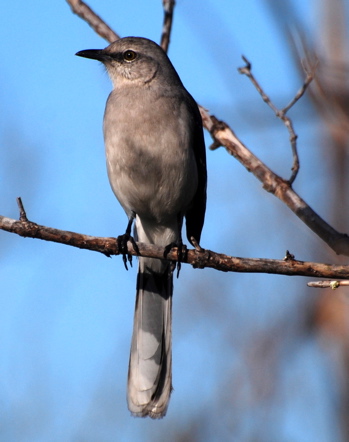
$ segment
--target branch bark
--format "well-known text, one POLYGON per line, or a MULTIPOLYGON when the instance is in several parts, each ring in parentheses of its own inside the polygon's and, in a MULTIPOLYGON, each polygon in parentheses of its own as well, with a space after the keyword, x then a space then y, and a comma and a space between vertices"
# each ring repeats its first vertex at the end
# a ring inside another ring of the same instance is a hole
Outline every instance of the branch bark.
MULTIPOLYGON (((182 262, 190 264, 196 268, 213 268, 220 271, 227 272, 260 273, 264 273, 294 276, 305 276, 336 279, 349 279, 349 266, 335 265, 299 261, 288 257, 293 256, 288 253, 286 258, 281 260, 241 258, 218 253, 204 249, 200 250, 190 249, 186 253, 182 262)), ((17 234, 23 237, 35 238, 102 253, 107 256, 118 255, 120 252, 116 238, 110 237, 97 237, 46 227, 27 220, 22 221, 0 216, 0 229, 9 232, 17 234)), ((165 251, 163 247, 141 243, 137 243, 139 250, 139 256, 163 259, 165 251)), ((174 248, 166 255, 168 260, 178 261, 178 250, 174 248)), ((128 244, 128 251, 130 255, 137 255, 130 241, 128 244)))

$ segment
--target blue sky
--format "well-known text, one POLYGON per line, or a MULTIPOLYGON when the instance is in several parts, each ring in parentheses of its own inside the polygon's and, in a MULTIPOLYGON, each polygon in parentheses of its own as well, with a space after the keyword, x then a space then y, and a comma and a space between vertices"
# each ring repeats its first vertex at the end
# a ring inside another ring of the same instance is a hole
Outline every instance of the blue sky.
MULTIPOLYGON (((263 402, 248 406, 252 395, 245 349, 254 347, 256 335, 281 324, 297 334, 295 316, 304 296, 314 296, 302 278, 275 277, 271 275, 225 274, 209 270, 194 270, 185 265, 175 284, 173 346, 174 390, 167 417, 159 422, 131 418, 126 405, 126 379, 134 306, 136 266, 127 273, 119 257, 109 259, 101 255, 39 240, 26 239, 0 231, 0 422, 4 441, 97 441, 155 440, 190 425, 200 415, 208 417, 200 440, 215 440, 215 436, 247 440, 265 424, 265 441, 274 434, 278 441, 330 441, 336 436, 331 398, 335 391, 328 362, 312 337, 294 343, 278 368, 282 405, 275 403, 266 417, 263 402), (236 403, 230 397, 230 380, 242 380, 236 403), (216 415, 222 399, 227 401, 224 414, 216 415)), ((7 1, 1 13, 0 126, 0 214, 17 219, 16 196, 21 196, 29 218, 39 224, 99 236, 116 236, 125 230, 127 218, 110 190, 105 167, 102 125, 104 107, 111 85, 102 65, 73 56, 78 51, 108 45, 89 26, 71 12, 66 2, 34 2, 22 5, 7 1)), ((255 74, 279 107, 288 103, 302 83, 284 48, 284 42, 265 2, 255 0, 187 2, 177 0, 169 55, 190 94, 213 114, 229 123, 248 146, 282 176, 289 176, 291 157, 287 131, 271 114, 248 81, 237 72, 243 54, 252 61, 255 74)), ((203 247, 235 256, 282 258, 287 248, 301 260, 320 260, 325 256, 314 252, 320 241, 282 204, 262 189, 259 182, 222 149, 207 153, 209 181, 207 215, 202 240, 203 247)), ((306 105, 293 114, 299 139, 302 170, 294 187, 319 211, 326 210, 325 202, 315 197, 327 191, 319 176, 326 173, 326 164, 317 156, 318 126, 306 105)), ((136 35, 159 41, 162 25, 161 1, 138 2, 131 0, 89 3, 121 36, 136 35)), ((307 17, 309 2, 298 2, 298 10, 307 17)), ((206 134, 207 147, 212 142, 206 134)))

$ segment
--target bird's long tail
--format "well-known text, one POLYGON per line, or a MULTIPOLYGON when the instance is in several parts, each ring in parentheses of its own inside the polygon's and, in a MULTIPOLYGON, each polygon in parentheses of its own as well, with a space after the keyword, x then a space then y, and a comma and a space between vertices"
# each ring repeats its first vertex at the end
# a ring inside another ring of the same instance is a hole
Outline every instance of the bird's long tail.
POLYGON ((128 380, 128 407, 133 415, 143 417, 162 418, 166 413, 172 388, 172 304, 173 279, 170 262, 147 258, 140 258, 137 282, 137 291, 132 342, 129 365, 128 380))

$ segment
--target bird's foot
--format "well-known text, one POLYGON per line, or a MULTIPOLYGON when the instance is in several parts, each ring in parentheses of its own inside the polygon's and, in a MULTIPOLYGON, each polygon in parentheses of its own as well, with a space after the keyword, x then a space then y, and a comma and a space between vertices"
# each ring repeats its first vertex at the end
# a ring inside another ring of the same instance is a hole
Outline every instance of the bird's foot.
POLYGON ((132 268, 132 255, 128 252, 128 248, 127 244, 129 240, 130 241, 134 250, 138 255, 139 253, 139 249, 134 239, 130 234, 126 232, 126 233, 117 237, 117 242, 119 250, 122 255, 123 262, 126 269, 127 271, 128 269, 127 261, 130 265, 132 268))
POLYGON ((164 256, 166 259, 168 254, 173 248, 177 248, 177 261, 172 261, 172 270, 173 272, 177 266, 177 277, 178 279, 181 268, 181 262, 183 262, 186 256, 187 252, 187 246, 183 244, 181 240, 177 242, 173 242, 169 244, 165 247, 164 256))
POLYGON ((190 240, 192 244, 195 248, 195 252, 197 257, 197 263, 192 267, 197 268, 204 268, 206 263, 210 255, 208 250, 203 249, 193 236, 191 236, 190 240))

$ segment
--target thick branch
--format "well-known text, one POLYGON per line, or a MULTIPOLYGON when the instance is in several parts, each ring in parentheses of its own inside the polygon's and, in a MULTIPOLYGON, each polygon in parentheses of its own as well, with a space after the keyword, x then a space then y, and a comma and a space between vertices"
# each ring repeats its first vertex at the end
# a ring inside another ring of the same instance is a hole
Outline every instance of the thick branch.
MULTIPOLYGON (((190 264, 197 268, 203 268, 207 267, 226 272, 268 273, 273 274, 306 276, 336 279, 349 279, 349 266, 344 266, 300 261, 286 258, 282 260, 239 258, 217 253, 207 250, 200 251, 195 250, 188 250, 182 262, 190 264)), ((0 215, 0 229, 17 234, 21 236, 45 240, 102 253, 108 256, 120 254, 116 238, 108 237, 109 238, 96 237, 45 227, 29 221, 17 221, 0 215)), ((161 247, 137 242, 141 256, 163 259, 165 250, 161 247)), ((168 260, 177 261, 177 249, 173 248, 167 255, 168 260)), ((131 242, 128 242, 128 253, 136 255, 131 242)))

